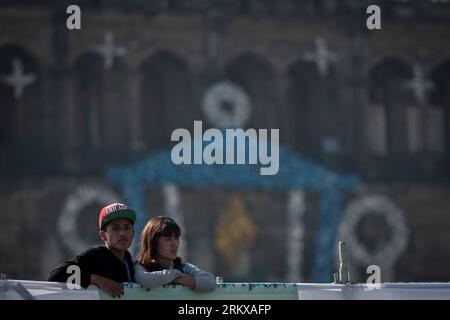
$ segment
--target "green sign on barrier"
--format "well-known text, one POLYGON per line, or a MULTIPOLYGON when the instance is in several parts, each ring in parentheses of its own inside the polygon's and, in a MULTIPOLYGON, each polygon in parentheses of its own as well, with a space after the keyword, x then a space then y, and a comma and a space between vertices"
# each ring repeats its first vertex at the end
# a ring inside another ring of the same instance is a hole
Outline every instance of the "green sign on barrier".
POLYGON ((115 298, 99 289, 101 300, 121 299, 124 300, 298 300, 298 295, 297 288, 295 283, 228 283, 218 284, 216 290, 210 293, 199 293, 192 290, 176 284, 166 285, 151 289, 144 288, 134 283, 124 284, 124 290, 125 294, 119 298, 115 298))

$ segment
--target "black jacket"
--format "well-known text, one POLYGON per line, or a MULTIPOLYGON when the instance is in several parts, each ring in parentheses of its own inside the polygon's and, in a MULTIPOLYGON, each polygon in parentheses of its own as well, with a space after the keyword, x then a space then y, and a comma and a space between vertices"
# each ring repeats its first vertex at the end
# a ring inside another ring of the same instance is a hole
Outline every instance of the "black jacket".
POLYGON ((66 261, 49 273, 48 281, 57 282, 65 282, 73 273, 67 273, 67 267, 71 265, 79 265, 81 272, 81 286, 86 289, 90 284, 90 278, 92 274, 108 278, 119 283, 126 282, 134 282, 134 267, 130 253, 126 250, 124 258, 130 272, 131 279, 129 279, 125 264, 116 257, 109 249, 101 245, 99 246, 95 246, 75 257, 66 261))

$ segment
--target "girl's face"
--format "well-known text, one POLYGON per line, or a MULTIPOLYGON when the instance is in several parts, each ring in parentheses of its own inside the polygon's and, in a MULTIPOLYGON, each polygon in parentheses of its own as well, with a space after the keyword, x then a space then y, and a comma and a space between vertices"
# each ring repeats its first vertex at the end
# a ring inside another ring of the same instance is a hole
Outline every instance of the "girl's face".
POLYGON ((173 234, 172 236, 161 236, 158 240, 157 244, 158 252, 158 258, 173 260, 177 258, 177 253, 180 241, 178 237, 173 234))

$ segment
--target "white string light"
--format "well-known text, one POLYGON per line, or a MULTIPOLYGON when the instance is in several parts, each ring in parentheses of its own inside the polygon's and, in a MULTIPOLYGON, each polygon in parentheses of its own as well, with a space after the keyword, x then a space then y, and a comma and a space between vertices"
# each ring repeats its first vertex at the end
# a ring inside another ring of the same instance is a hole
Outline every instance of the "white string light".
POLYGON ((304 224, 305 202, 305 196, 303 191, 299 190, 290 190, 288 194, 287 235, 287 259, 288 271, 286 280, 289 282, 302 282, 302 266, 303 260, 304 238, 304 224))
POLYGON ((340 230, 341 239, 347 242, 350 253, 353 259, 365 265, 378 264, 392 267, 395 263, 400 255, 405 249, 408 243, 409 231, 407 227, 402 213, 399 208, 392 203, 390 199, 382 195, 369 195, 353 201, 348 206, 345 214, 341 223, 340 230), (358 224, 364 216, 372 214, 379 215, 383 217, 391 232, 390 240, 385 245, 374 252, 368 252, 367 248, 357 239, 356 230, 358 224))
POLYGON ((185 235, 186 233, 186 229, 183 215, 180 209, 179 202, 179 194, 177 186, 173 184, 165 184, 163 188, 164 200, 164 204, 166 211, 170 217, 174 219, 175 221, 180 227, 182 231, 180 245, 179 250, 179 254, 183 259, 187 259, 188 255, 187 247, 187 243, 185 235))
MULTIPOLYGON (((66 199, 63 206, 57 221, 57 228, 60 238, 66 247, 74 254, 78 254, 88 249, 92 244, 87 242, 78 234, 77 225, 77 219, 83 208, 94 203, 106 204, 117 202, 121 198, 110 190, 100 186, 82 186, 77 187, 66 199)), ((94 216, 98 217, 99 212, 92 212, 94 216)))
POLYGON ((208 88, 203 97, 202 108, 208 122, 219 128, 237 128, 242 127, 246 124, 250 117, 251 109, 251 104, 250 99, 244 89, 228 81, 224 81, 215 84, 208 88), (224 105, 227 104, 231 110, 225 110, 224 105))

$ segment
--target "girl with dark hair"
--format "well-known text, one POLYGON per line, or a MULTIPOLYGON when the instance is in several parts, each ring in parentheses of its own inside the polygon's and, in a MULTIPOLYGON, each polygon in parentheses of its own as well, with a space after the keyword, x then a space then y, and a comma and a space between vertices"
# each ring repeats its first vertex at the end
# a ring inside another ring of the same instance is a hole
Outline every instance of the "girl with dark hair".
POLYGON ((135 266, 135 278, 136 282, 147 288, 152 288, 171 283, 180 284, 196 291, 201 292, 212 292, 216 287, 215 278, 211 273, 204 271, 193 265, 182 261, 177 255, 180 242, 181 229, 177 223, 169 217, 161 216, 151 218, 144 228, 141 236, 140 251, 137 257, 137 262, 135 266))

